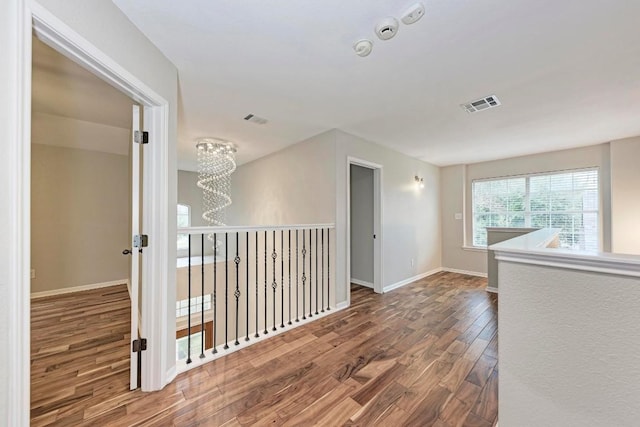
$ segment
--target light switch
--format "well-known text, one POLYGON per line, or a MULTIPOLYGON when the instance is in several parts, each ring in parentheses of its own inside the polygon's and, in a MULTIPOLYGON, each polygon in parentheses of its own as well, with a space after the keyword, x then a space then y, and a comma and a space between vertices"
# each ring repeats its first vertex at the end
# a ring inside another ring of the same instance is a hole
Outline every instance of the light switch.
POLYGON ((455 213, 455 215, 454 216, 456 220, 462 220, 463 216, 462 213, 455 213))

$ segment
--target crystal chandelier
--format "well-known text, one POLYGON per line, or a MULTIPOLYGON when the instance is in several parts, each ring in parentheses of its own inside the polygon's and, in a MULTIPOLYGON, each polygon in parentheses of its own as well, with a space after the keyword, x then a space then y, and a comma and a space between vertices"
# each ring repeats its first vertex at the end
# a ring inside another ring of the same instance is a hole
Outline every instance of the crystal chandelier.
POLYGON ((223 140, 212 138, 199 138, 196 143, 199 171, 197 186, 203 190, 203 219, 211 226, 225 226, 225 210, 232 202, 230 195, 230 178, 236 167, 235 155, 236 151, 234 144, 223 140))

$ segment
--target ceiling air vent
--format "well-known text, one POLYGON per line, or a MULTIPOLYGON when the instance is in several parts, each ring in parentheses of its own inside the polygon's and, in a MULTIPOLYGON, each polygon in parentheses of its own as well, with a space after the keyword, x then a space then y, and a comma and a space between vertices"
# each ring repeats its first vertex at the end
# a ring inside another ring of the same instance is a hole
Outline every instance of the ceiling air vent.
POLYGON ((267 119, 257 116, 253 114, 248 114, 245 118, 244 116, 244 120, 257 124, 262 125, 267 123, 268 122, 267 119))
POLYGON ((471 102, 460 105, 469 113, 474 113, 488 109, 496 107, 502 105, 498 99, 495 95, 491 95, 471 102))

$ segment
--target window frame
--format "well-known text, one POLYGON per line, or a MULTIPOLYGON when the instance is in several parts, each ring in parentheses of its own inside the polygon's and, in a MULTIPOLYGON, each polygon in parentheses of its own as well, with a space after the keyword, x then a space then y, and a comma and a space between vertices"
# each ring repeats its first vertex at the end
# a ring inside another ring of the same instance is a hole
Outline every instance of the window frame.
MULTIPOLYGON (((178 223, 178 219, 181 215, 177 212, 181 205, 182 206, 187 208, 187 227, 191 227, 191 218, 192 210, 190 205, 183 203, 177 203, 176 210, 177 217, 176 218, 178 223)), ((181 247, 179 243, 181 234, 178 234, 177 237, 176 247, 178 256, 186 256, 188 253, 188 246, 181 247)), ((181 226, 177 225, 178 229, 181 226)))
POLYGON ((514 179, 525 179, 525 209, 522 213, 525 219, 525 225, 513 228, 537 228, 531 225, 531 218, 532 214, 541 213, 550 213, 551 211, 540 212, 531 210, 531 204, 530 179, 534 177, 560 175, 574 173, 595 171, 597 176, 597 210, 565 211, 558 211, 552 213, 563 214, 595 213, 597 220, 597 251, 602 250, 603 244, 603 217, 606 213, 603 210, 603 197, 605 196, 602 191, 602 174, 599 166, 585 167, 521 174, 490 177, 472 178, 468 181, 470 190, 468 193, 469 208, 466 215, 470 215, 470 221, 465 221, 469 224, 465 233, 465 243, 462 249, 469 250, 486 251, 488 246, 482 246, 476 245, 474 239, 476 228, 476 210, 474 184, 481 182, 487 182, 514 179))

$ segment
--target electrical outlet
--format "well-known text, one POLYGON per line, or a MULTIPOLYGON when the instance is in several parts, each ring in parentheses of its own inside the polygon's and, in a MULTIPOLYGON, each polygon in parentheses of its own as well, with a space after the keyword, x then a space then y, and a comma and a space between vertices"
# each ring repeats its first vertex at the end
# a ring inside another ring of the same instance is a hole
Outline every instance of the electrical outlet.
POLYGON ((31 269, 30 273, 31 279, 35 279, 36 277, 36 271, 35 269, 31 269))
POLYGON ((454 218, 457 220, 462 220, 462 213, 455 213, 454 218))

